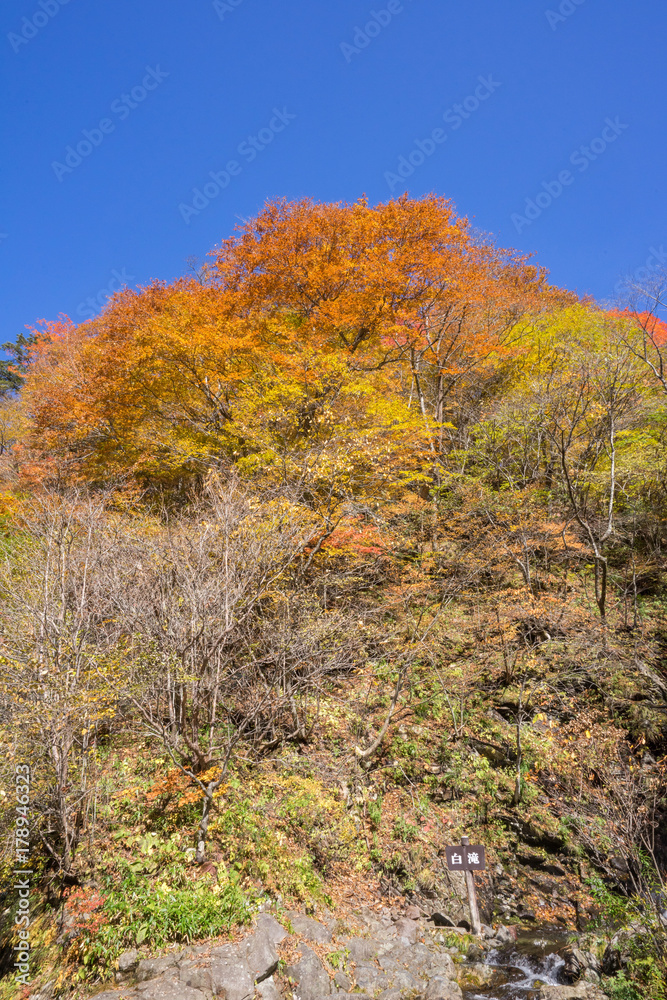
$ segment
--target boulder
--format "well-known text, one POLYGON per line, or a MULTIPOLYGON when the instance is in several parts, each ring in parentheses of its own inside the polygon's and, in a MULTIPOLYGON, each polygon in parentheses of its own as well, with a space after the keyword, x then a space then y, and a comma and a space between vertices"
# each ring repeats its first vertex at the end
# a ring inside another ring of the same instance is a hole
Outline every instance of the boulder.
POLYGON ((429 974, 437 976, 443 976, 451 980, 456 980, 457 976, 457 968, 451 956, 448 952, 438 951, 432 954, 431 960, 428 969, 429 974))
POLYGON ((604 975, 611 976, 627 966, 630 957, 629 954, 627 937, 621 934, 615 934, 610 943, 605 950, 600 967, 600 970, 604 975))
POLYGON ((138 965, 139 961, 138 953, 136 949, 131 949, 121 954, 118 959, 118 968, 120 972, 124 974, 128 973, 138 965))
POLYGON ((478 943, 472 943, 468 948, 466 957, 468 961, 474 963, 481 962, 484 956, 483 950, 478 943))
POLYGON ((240 953, 241 949, 245 950, 242 942, 241 946, 225 945, 212 949, 211 953, 213 960, 210 968, 212 987, 214 993, 223 995, 224 1000, 243 1000, 254 993, 254 978, 249 969, 244 955, 240 953))
POLYGON ((400 970, 389 977, 394 989, 398 989, 402 993, 413 993, 418 990, 423 986, 423 981, 417 976, 411 972, 406 970, 400 970))
POLYGON ((512 926, 500 925, 495 932, 495 939, 500 942, 501 945, 508 945, 514 943, 517 938, 517 932, 516 927, 512 926))
POLYGON ((402 916, 395 923, 396 936, 403 942, 408 944, 412 944, 416 942, 419 930, 419 926, 417 922, 402 916))
POLYGON ((560 985, 543 985, 540 989, 539 995, 539 1000, 608 1000, 605 993, 598 987, 593 984, 581 982, 574 986, 560 985))
POLYGON ((460 1000, 462 993, 461 987, 456 983, 444 977, 435 977, 430 979, 423 996, 428 1000, 456 1000, 460 1000))
POLYGON ((138 982, 148 981, 163 976, 171 969, 175 973, 174 967, 176 964, 177 956, 172 954, 158 958, 146 959, 140 961, 137 966, 136 973, 136 978, 138 982))
POLYGON ((278 955, 276 947, 288 934, 274 918, 267 914, 260 914, 255 931, 243 941, 245 948, 245 959, 249 972, 256 984, 273 975, 278 966, 278 955))
POLYGON ((294 932, 307 940, 317 943, 329 943, 332 938, 332 934, 330 930, 322 924, 314 920, 295 911, 289 911, 288 916, 294 932))
POLYGON ((179 975, 179 980, 187 986, 197 990, 212 992, 213 988, 212 976, 210 968, 204 968, 192 966, 188 966, 180 968, 179 975))
POLYGON ((577 982, 589 967, 589 962, 586 955, 578 948, 571 946, 566 946, 559 953, 564 962, 562 973, 562 977, 570 984, 577 982))
POLYGON ((343 947, 348 950, 350 959, 356 962, 364 962, 371 961, 379 954, 380 946, 378 942, 370 938, 365 938, 356 937, 343 940, 343 947))
POLYGON ((338 991, 351 992, 353 984, 350 976, 346 973, 339 970, 334 977, 334 984, 338 991))
POLYGON ((387 989, 392 985, 388 977, 384 973, 374 966, 370 965, 358 965, 355 970, 354 974, 357 988, 371 995, 375 995, 379 991, 387 989))
POLYGON ((460 968, 459 979, 462 984, 468 987, 480 987, 488 984, 497 976, 497 969, 492 966, 486 965, 482 963, 471 963, 460 968))
POLYGON ((273 977, 266 978, 257 984, 256 992, 261 998, 261 1000, 282 1000, 281 994, 278 990, 273 977))
MULTIPOLYGON (((329 977, 316 953, 306 946, 301 945, 301 958, 296 964, 287 966, 285 970, 285 975, 296 984, 295 992, 300 1000, 316 1000, 320 997, 327 996, 332 992, 329 977)), ((242 998, 228 998, 228 1000, 242 1000, 242 998)))
POLYGON ((204 992, 190 987, 180 982, 163 978, 157 978, 144 983, 138 988, 141 1000, 207 1000, 204 992))

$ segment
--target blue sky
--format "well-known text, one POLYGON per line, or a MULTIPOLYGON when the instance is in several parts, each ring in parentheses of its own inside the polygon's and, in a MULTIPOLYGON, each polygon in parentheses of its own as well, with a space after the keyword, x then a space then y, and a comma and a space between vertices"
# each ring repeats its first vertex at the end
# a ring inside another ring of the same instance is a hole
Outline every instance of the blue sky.
POLYGON ((460 212, 503 245, 534 253, 556 283, 609 301, 621 276, 667 259, 665 50, 667 7, 663 0, 372 0, 115 0, 111 3, 52 0, 4 0, 1 18, 3 147, 0 222, 2 340, 14 339, 26 324, 62 313, 84 320, 123 280, 132 286, 183 274, 191 257, 201 258, 242 219, 255 214, 268 197, 353 201, 365 193, 373 204, 406 190, 415 197, 433 191, 452 198, 460 212))

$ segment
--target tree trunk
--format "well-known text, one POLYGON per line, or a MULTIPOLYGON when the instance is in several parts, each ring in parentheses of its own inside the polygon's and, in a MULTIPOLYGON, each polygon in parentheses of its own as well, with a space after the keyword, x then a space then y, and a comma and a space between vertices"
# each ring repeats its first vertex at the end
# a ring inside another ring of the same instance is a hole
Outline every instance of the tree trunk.
POLYGON ((605 618, 607 588, 607 558, 599 555, 595 557, 595 587, 596 599, 601 619, 605 618))
POLYGON ((196 863, 201 864, 205 861, 205 850, 206 838, 211 810, 213 803, 213 793, 218 783, 213 782, 208 785, 205 791, 201 817, 197 834, 197 842, 195 859, 196 863))

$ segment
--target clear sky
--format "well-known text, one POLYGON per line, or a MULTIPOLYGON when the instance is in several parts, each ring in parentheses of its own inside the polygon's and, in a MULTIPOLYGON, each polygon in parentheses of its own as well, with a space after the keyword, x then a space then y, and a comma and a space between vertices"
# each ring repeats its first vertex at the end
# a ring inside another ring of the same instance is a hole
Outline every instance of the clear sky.
POLYGON ((279 197, 353 201, 365 193, 373 204, 405 190, 416 196, 433 191, 451 198, 460 212, 503 245, 534 253, 556 283, 608 301, 622 276, 667 260, 665 48, 667 21, 666 0, 325 0, 4 0, 1 11, 3 174, 0 201, 0 258, 3 340, 13 339, 24 325, 65 312, 77 321, 92 315, 119 281, 134 286, 183 274, 191 257, 201 258, 242 219, 255 214, 267 198, 279 197))

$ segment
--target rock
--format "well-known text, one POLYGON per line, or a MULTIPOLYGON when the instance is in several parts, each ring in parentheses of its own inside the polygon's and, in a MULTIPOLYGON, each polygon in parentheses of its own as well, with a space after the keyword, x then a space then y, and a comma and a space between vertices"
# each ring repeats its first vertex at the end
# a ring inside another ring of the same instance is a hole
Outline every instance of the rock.
POLYGON ((441 997, 444 1000, 455 1000, 462 997, 462 991, 460 986, 456 983, 443 977, 435 977, 430 979, 426 988, 424 995, 427 1000, 440 1000, 441 997))
POLYGON ((395 928, 397 936, 404 942, 410 944, 416 943, 419 928, 416 921, 404 917, 398 919, 395 923, 395 928))
POLYGON ((452 918, 440 912, 434 912, 430 918, 435 926, 444 927, 455 927, 456 925, 452 918))
POLYGON ((288 934, 274 918, 267 914, 261 914, 258 918, 256 931, 244 940, 245 950, 245 960, 254 982, 259 983, 273 974, 278 966, 278 955, 276 947, 288 934))
POLYGON ((541 869, 544 864, 546 859, 541 855, 517 852, 515 856, 518 863, 526 867, 538 870, 541 869))
POLYGON ((497 929, 495 933, 496 940, 500 942, 503 945, 508 945, 514 943, 517 938, 517 929, 513 926, 500 925, 497 929))
POLYGON ((387 953, 379 957, 378 962, 382 970, 390 974, 401 971, 402 967, 398 962, 393 954, 387 953))
POLYGON ((444 976, 451 980, 456 980, 457 976, 457 970, 449 952, 439 951, 432 955, 428 970, 429 974, 437 976, 444 976))
POLYGON ((423 981, 412 973, 406 970, 400 970, 391 977, 391 981, 395 989, 399 989, 403 993, 408 993, 418 991, 423 985, 423 981))
POLYGON ((571 946, 567 946, 559 952, 564 961, 564 965, 562 971, 562 975, 566 982, 571 984, 577 982, 582 976, 588 967, 588 962, 584 953, 578 948, 571 946))
POLYGON ((198 990, 187 986, 179 982, 162 978, 157 978, 142 984, 138 989, 142 1000, 206 1000, 205 994, 198 990))
POLYGON ((254 992, 254 981, 244 956, 240 952, 239 946, 225 945, 212 949, 211 954, 214 959, 210 968, 213 992, 217 994, 223 993, 224 1000, 243 1000, 254 992))
POLYGON ((421 912, 420 908, 414 905, 409 905, 405 911, 405 918, 413 920, 418 920, 421 915, 421 912))
POLYGON ((141 960, 138 964, 136 974, 137 981, 140 982, 151 980, 164 975, 169 970, 174 968, 178 956, 172 954, 159 958, 147 959, 141 960))
POLYGON ((611 976, 625 967, 628 963, 630 957, 627 948, 627 942, 623 940, 622 935, 616 934, 605 950, 600 966, 600 970, 604 975, 611 976))
POLYGON ((493 980, 497 973, 497 971, 493 966, 489 966, 482 963, 475 963, 461 967, 459 974, 459 978, 460 984, 468 987, 479 987, 487 985, 493 980))
POLYGON ((376 957, 380 949, 379 943, 372 939, 355 937, 343 941, 343 945, 349 952, 349 957, 355 962, 365 962, 370 961, 376 957))
MULTIPOLYGON (((297 986, 297 993, 300 1000, 315 1000, 319 997, 329 995, 331 991, 330 980, 317 955, 308 946, 302 945, 301 950, 302 956, 298 963, 286 967, 285 973, 297 986)), ((227 1000, 242 1000, 242 997, 234 998, 227 997, 227 1000)))
POLYGON ((331 931, 322 924, 309 917, 300 914, 294 911, 289 911, 288 916, 295 933, 310 941, 323 944, 331 941, 332 937, 331 931))
POLYGON ((543 864, 539 870, 544 873, 559 877, 566 877, 567 873, 563 868, 551 862, 543 864))
POLYGON ((212 976, 210 968, 189 967, 184 968, 182 967, 179 973, 179 980, 187 986, 197 990, 205 991, 210 993, 213 989, 212 976))
POLYGON ((575 986, 557 985, 545 985, 541 987, 538 995, 540 1000, 607 1000, 607 998, 600 988, 592 984, 581 982, 575 986))
POLYGON ((495 932, 492 927, 486 924, 481 925, 482 936, 486 939, 491 939, 495 937, 495 932))
POLYGON ((118 968, 120 972, 124 974, 129 972, 136 967, 139 961, 138 953, 136 949, 131 949, 121 954, 118 959, 118 968))
POLYGON ((342 971, 338 971, 334 977, 333 981, 338 990, 345 992, 350 992, 352 988, 352 981, 349 975, 342 971))
POLYGON ((481 962, 484 956, 484 953, 481 947, 477 943, 472 943, 469 947, 467 951, 467 957, 468 961, 474 963, 481 962))
POLYGON ((275 945, 281 943, 289 934, 282 925, 273 917, 269 914, 265 913, 261 913, 257 919, 257 928, 255 933, 260 931, 275 945))
POLYGON ((272 977, 270 977, 257 984, 256 991, 263 1000, 283 1000, 272 977))
POLYGON ((362 991, 373 995, 379 990, 383 990, 389 988, 391 984, 387 976, 378 969, 370 965, 357 966, 354 974, 357 988, 361 988, 362 991))

